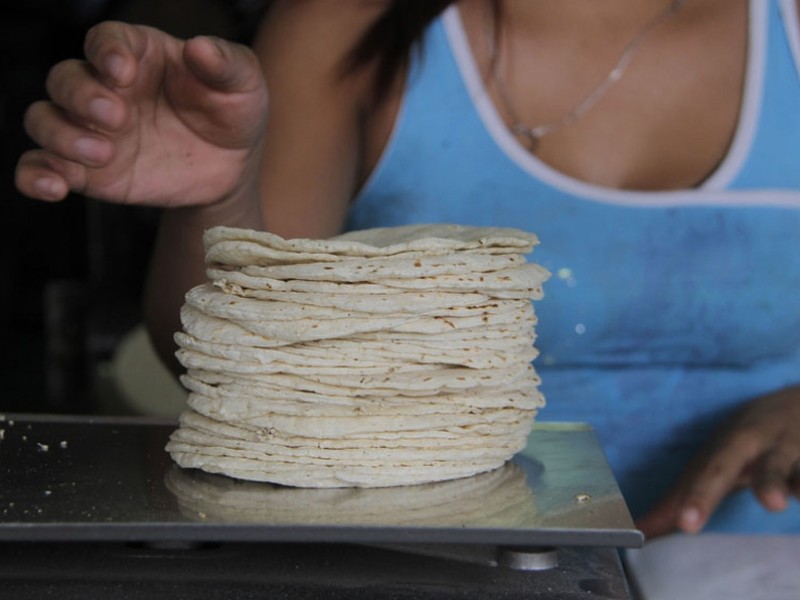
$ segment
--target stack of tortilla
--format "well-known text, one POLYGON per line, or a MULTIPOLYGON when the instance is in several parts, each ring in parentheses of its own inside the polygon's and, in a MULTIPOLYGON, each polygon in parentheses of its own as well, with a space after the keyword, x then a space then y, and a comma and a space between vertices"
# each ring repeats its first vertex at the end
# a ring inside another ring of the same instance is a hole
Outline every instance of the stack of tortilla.
POLYGON ((524 446, 537 410, 544 405, 533 366, 536 317, 530 300, 540 299, 548 271, 525 259, 538 240, 533 234, 511 229, 431 225, 364 230, 325 240, 285 239, 268 233, 222 227, 207 230, 204 239, 209 282, 189 291, 182 312, 183 331, 176 334, 179 361, 187 370, 181 381, 189 391, 188 406, 166 448, 179 465, 244 479, 304 487, 376 487, 417 484, 459 478, 497 468, 524 446))

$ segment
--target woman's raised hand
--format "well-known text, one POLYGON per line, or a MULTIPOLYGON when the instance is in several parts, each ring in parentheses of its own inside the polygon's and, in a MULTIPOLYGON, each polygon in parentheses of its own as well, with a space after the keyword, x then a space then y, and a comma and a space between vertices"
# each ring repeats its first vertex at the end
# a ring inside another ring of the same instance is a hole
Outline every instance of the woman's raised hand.
POLYGON ((41 148, 23 153, 17 166, 16 183, 19 190, 30 197, 53 201, 61 200, 71 191, 111 202, 168 207, 211 204, 236 192, 249 165, 255 165, 266 118, 267 90, 256 56, 246 47, 213 38, 199 37, 184 42, 152 28, 107 21, 89 30, 85 40, 85 60, 68 60, 55 65, 46 79, 49 101, 35 102, 25 114, 25 129, 41 148))

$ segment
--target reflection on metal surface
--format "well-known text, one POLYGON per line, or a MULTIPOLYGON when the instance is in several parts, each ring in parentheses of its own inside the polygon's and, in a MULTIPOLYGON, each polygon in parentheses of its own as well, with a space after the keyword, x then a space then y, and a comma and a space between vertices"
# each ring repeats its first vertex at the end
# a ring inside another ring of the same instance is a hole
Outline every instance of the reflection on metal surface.
POLYGON ((420 485, 379 488, 326 488, 320 489, 298 488, 240 480, 174 466, 166 473, 165 486, 176 496, 180 511, 190 519, 215 522, 284 525, 370 526, 520 528, 536 527, 538 522, 532 490, 527 484, 522 468, 509 462, 503 467, 471 477, 420 485))
POLYGON ((517 570, 534 571, 544 571, 558 566, 558 554, 556 549, 552 547, 502 547, 498 549, 498 564, 510 568, 517 570))
POLYGON ((0 540, 171 540, 337 542, 403 544, 437 543, 542 546, 638 546, 642 543, 591 428, 580 424, 537 424, 526 447, 507 467, 471 478, 405 488, 309 490, 240 481, 177 468, 163 449, 175 423, 148 419, 64 417, 9 415, 0 425, 4 432, 0 445, 0 540))

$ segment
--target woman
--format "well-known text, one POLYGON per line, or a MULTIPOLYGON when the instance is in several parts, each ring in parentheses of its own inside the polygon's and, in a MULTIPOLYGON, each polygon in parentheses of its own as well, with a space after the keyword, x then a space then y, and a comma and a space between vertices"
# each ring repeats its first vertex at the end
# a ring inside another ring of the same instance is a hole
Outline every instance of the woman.
POLYGON ((16 178, 20 191, 42 200, 60 200, 72 189, 107 201, 166 206, 149 280, 146 309, 149 326, 164 359, 173 362, 171 337, 185 290, 203 279, 201 231, 216 224, 268 229, 283 236, 326 237, 345 229, 431 220, 516 226, 531 229, 543 240, 535 258, 556 274, 540 307, 539 368, 550 403, 543 418, 590 421, 596 428, 641 528, 650 536, 708 526, 725 530, 800 531, 800 513, 789 497, 800 494, 800 314, 792 299, 800 285, 800 264, 793 258, 800 235, 800 180, 796 166, 800 92, 791 44, 800 43, 794 0, 664 0, 445 2, 292 0, 274 3, 261 28, 254 50, 202 37, 184 43, 151 29, 108 22, 87 34, 86 61, 61 62, 48 77, 49 100, 29 109, 25 127, 42 148, 21 157, 16 178), (751 495, 731 492, 749 486, 763 508, 784 513, 768 520, 751 495))

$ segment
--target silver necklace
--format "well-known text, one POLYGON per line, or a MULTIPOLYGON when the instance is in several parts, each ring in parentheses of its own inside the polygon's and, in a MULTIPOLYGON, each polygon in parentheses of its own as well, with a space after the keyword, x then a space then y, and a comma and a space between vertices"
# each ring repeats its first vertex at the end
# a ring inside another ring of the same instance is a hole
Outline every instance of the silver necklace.
POLYGON ((623 77, 634 56, 651 32, 681 9, 687 0, 673 0, 668 6, 647 23, 632 39, 626 46, 615 65, 602 81, 592 90, 571 110, 555 121, 537 126, 531 126, 523 122, 518 116, 511 103, 507 89, 502 79, 497 72, 498 51, 495 34, 497 27, 490 28, 488 35, 490 56, 491 74, 504 109, 512 121, 510 129, 513 135, 522 140, 532 153, 536 150, 542 137, 570 125, 587 113, 606 93, 609 89, 623 77))

